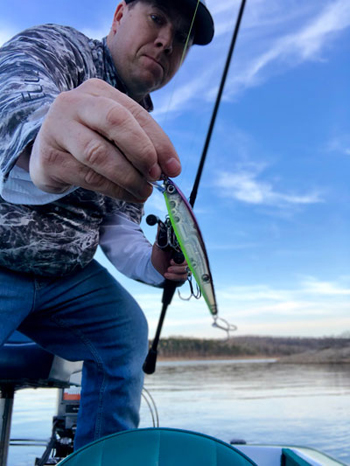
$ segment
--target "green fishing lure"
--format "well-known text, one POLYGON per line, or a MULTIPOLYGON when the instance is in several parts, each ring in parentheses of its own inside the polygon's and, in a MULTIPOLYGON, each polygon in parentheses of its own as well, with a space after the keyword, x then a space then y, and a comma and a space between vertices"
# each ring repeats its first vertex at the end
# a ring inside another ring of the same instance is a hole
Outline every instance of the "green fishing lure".
POLYGON ((218 316, 218 308, 209 261, 204 242, 198 223, 195 217, 191 206, 184 195, 175 183, 170 179, 164 176, 162 185, 154 181, 152 185, 162 192, 164 197, 168 213, 168 218, 165 223, 157 220, 155 216, 148 216, 153 218, 149 224, 153 226, 157 221, 161 228, 162 236, 161 245, 158 236, 158 245, 162 248, 172 248, 176 254, 181 251, 196 282, 200 291, 199 296, 194 295, 192 285, 191 286, 192 295, 197 298, 203 296, 205 301, 214 320, 213 326, 226 331, 229 337, 230 332, 236 330, 237 327, 218 316))
POLYGON ((217 315, 218 310, 212 276, 210 269, 208 257, 200 229, 190 205, 184 195, 172 180, 166 177, 162 189, 166 204, 169 217, 178 242, 187 262, 188 266, 194 277, 212 315, 217 315))

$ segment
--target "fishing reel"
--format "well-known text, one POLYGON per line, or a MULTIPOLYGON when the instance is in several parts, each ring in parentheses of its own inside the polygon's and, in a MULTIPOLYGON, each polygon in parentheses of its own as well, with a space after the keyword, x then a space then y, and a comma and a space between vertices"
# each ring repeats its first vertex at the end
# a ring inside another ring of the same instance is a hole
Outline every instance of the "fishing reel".
MULTIPOLYGON (((151 214, 146 217, 146 223, 151 226, 158 225, 158 230, 156 242, 157 246, 164 251, 169 252, 173 260, 178 264, 182 264, 185 259, 178 242, 169 217, 167 217, 163 223, 157 216, 151 214)), ((143 371, 147 374, 152 374, 155 372, 158 350, 158 345, 163 324, 167 309, 171 302, 173 296, 177 287, 182 285, 184 283, 166 280, 165 279, 162 300, 162 310, 157 327, 156 334, 151 345, 143 366, 143 371)))
POLYGON ((180 246, 178 242, 169 217, 166 217, 164 222, 159 219, 156 215, 151 214, 146 217, 146 223, 151 226, 158 225, 157 244, 160 249, 171 252, 173 261, 178 264, 183 263, 185 259, 184 255, 181 250, 180 246))
MULTIPOLYGON (((170 220, 169 216, 166 217, 164 222, 159 219, 156 215, 151 214, 146 217, 146 223, 151 226, 153 226, 157 224, 159 229, 157 237, 157 244, 160 249, 170 252, 172 258, 176 264, 183 264, 185 257, 181 249, 170 220)), ((194 286, 192 279, 192 273, 188 267, 188 274, 187 281, 190 289, 190 293, 189 297, 183 297, 178 289, 177 291, 180 299, 187 301, 193 297, 198 300, 201 296, 201 293, 198 285, 194 286)), ((183 282, 178 282, 178 284, 183 285, 183 282)))

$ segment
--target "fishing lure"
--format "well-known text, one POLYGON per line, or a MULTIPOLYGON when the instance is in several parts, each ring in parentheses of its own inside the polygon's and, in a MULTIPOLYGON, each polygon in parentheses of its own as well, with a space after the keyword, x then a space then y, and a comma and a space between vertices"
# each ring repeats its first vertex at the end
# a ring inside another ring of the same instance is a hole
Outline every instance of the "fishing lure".
MULTIPOLYGON (((202 295, 214 319, 213 325, 228 332, 236 329, 236 326, 230 324, 217 316, 218 310, 213 281, 207 253, 201 232, 197 221, 194 215, 192 208, 184 195, 175 183, 170 179, 164 176, 163 184, 156 183, 152 183, 157 189, 163 193, 171 225, 181 250, 187 262, 188 266, 196 281, 202 295)), ((167 236, 172 235, 168 231, 167 236)))

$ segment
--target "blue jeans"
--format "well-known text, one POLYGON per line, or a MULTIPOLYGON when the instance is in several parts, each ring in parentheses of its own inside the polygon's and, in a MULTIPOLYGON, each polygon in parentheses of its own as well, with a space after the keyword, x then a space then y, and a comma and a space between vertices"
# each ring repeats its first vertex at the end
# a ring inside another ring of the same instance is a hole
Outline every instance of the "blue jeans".
POLYGON ((146 320, 139 306, 130 294, 97 262, 93 261, 83 270, 62 278, 45 278, 18 273, 0 268, 0 346, 4 343, 12 332, 17 328, 47 350, 65 359, 73 361, 84 360, 82 379, 81 400, 75 442, 76 449, 99 438, 115 432, 138 427, 139 411, 143 381, 142 365, 146 356, 148 343, 146 320))

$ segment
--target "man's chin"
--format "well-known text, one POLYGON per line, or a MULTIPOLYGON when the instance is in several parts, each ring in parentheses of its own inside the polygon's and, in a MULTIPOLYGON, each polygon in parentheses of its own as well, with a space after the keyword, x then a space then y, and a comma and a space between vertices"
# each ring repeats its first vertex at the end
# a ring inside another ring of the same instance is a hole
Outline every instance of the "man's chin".
POLYGON ((140 79, 138 81, 133 87, 140 93, 146 95, 153 91, 154 91, 164 86, 165 82, 164 84, 161 78, 160 80, 159 77, 160 76, 156 77, 151 73, 145 73, 143 77, 140 79))

